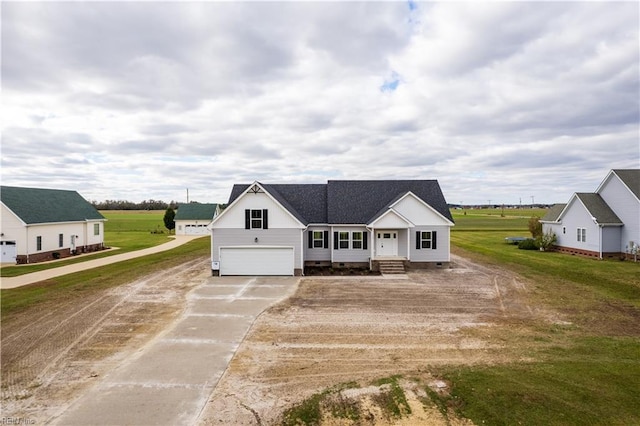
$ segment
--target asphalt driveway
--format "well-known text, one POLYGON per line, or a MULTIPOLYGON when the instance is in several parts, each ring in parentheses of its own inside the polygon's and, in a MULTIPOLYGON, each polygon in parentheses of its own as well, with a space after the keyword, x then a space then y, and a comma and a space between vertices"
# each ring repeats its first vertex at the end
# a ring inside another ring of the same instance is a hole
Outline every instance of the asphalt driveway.
POLYGON ((299 279, 295 277, 211 277, 187 295, 187 306, 182 316, 163 333, 149 343, 130 359, 113 370, 98 383, 56 417, 53 424, 65 425, 162 424, 193 424, 204 407, 211 393, 224 373, 229 362, 255 320, 265 309, 289 296, 295 291, 299 279))

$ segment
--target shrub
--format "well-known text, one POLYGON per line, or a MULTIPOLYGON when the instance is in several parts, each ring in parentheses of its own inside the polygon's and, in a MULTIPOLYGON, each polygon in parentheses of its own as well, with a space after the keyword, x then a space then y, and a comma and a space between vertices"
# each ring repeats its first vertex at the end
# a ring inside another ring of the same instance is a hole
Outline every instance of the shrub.
POLYGON ((537 250, 538 248, 534 239, 530 238, 529 238, 522 241, 518 244, 518 248, 524 250, 537 250))
POLYGON ((536 244, 540 249, 545 250, 546 250, 555 244, 557 240, 557 238, 556 234, 550 231, 548 231, 548 232, 541 235, 536 238, 536 244))

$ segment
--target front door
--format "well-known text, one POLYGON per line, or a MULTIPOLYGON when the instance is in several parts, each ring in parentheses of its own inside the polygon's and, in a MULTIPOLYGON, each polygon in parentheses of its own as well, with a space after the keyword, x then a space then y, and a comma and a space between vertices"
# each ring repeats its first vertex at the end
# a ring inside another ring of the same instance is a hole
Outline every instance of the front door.
POLYGON ((398 245, 397 241, 398 235, 397 231, 376 231, 376 253, 378 257, 387 256, 397 256, 398 252, 398 245))

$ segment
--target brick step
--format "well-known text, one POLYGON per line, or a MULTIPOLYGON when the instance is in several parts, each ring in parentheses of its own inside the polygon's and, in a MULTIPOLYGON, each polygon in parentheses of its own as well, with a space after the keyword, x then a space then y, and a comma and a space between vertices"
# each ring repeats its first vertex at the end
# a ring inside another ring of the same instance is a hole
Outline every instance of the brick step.
POLYGON ((380 261, 379 266, 380 272, 383 274, 402 274, 406 273, 403 261, 380 261))

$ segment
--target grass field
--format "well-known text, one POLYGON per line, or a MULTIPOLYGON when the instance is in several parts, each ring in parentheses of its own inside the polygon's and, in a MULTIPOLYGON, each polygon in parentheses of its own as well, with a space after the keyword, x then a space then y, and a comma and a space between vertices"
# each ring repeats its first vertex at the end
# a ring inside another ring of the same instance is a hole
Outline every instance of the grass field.
POLYGON ((114 250, 76 257, 71 257, 62 261, 4 267, 0 271, 0 277, 11 277, 71 264, 151 247, 169 241, 168 232, 163 223, 164 211, 102 211, 103 216, 107 218, 105 225, 105 246, 119 248, 114 250))
POLYGON ((0 290, 0 307, 2 321, 16 312, 28 308, 37 310, 39 302, 50 302, 58 299, 81 298, 89 293, 131 282, 140 277, 167 268, 178 265, 199 256, 208 256, 210 249, 210 243, 208 238, 198 238, 186 244, 167 251, 109 265, 48 280, 42 283, 6 290, 0 290))
POLYGON ((527 218, 532 215, 542 216, 542 212, 530 211, 522 218, 500 217, 500 210, 486 212, 468 211, 466 216, 459 211, 453 211, 456 225, 451 237, 453 251, 486 264, 494 264, 513 271, 529 279, 532 305, 546 306, 562 314, 567 321, 566 325, 551 325, 547 323, 514 324, 512 330, 494 338, 500 339, 517 355, 535 361, 517 362, 509 365, 442 368, 438 373, 453 384, 452 394, 440 401, 477 424, 507 425, 516 424, 531 425, 640 424, 640 296, 640 263, 612 260, 601 261, 551 252, 525 251, 504 242, 505 236, 529 236, 526 226, 527 218))

